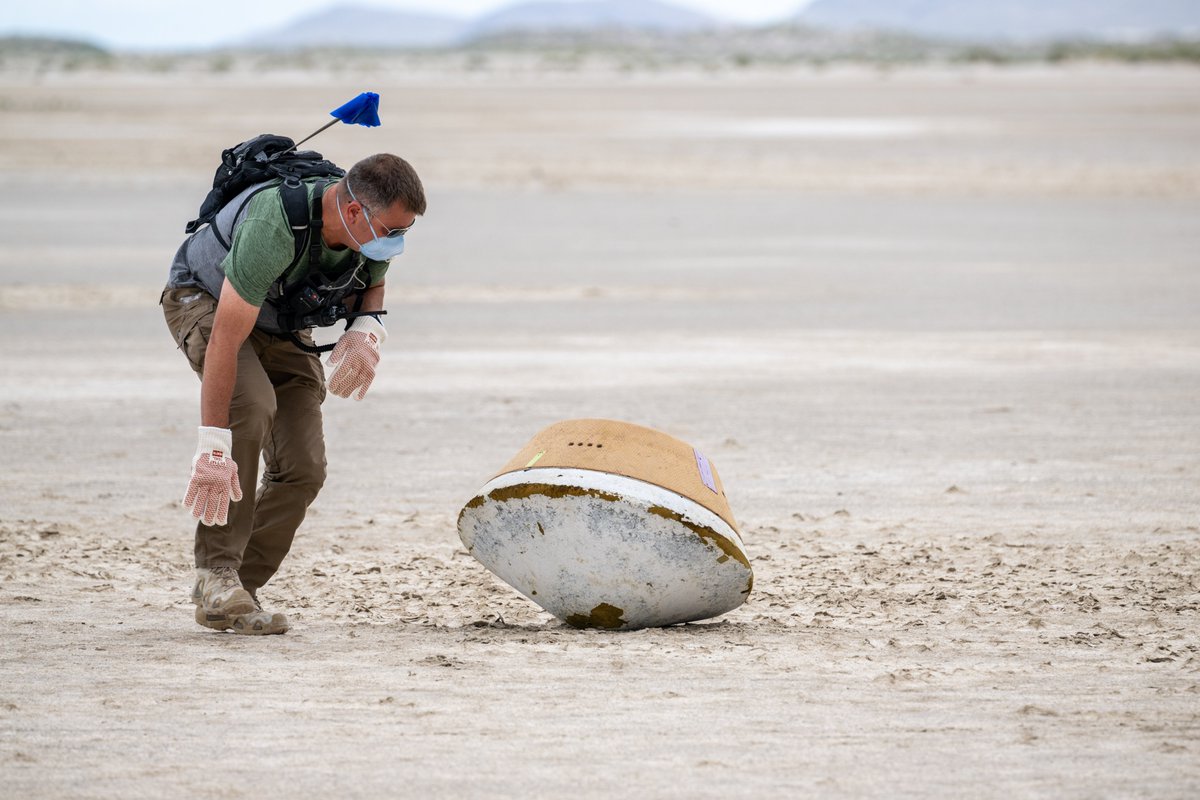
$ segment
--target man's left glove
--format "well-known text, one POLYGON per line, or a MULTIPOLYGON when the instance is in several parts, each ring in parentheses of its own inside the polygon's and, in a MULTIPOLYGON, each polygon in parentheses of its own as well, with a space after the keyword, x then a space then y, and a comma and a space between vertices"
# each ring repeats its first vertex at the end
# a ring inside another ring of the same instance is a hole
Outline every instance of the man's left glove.
POLYGON ((229 429, 200 426, 199 431, 199 445, 193 460, 193 468, 183 505, 192 509, 193 516, 202 520, 205 525, 224 525, 227 521, 230 501, 241 501, 242 493, 238 478, 238 468, 232 457, 232 434, 229 429))
POLYGON ((376 317, 364 316, 356 319, 339 339, 327 362, 331 370, 328 380, 328 388, 336 395, 347 399, 354 393, 356 400, 362 400, 375 377, 375 370, 380 358, 380 347, 387 338, 386 329, 376 317))

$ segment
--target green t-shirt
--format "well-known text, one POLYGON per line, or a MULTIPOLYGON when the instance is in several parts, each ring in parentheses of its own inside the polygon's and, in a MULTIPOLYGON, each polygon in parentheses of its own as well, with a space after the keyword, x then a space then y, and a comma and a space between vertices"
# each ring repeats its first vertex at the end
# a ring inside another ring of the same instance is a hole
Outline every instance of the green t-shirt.
MULTIPOLYGON (((290 284, 299 278, 307 268, 308 254, 306 249, 296 266, 287 270, 295 255, 295 240, 289 225, 278 188, 270 188, 260 192, 251 199, 245 217, 235 231, 230 250, 222 263, 224 273, 241 298, 254 306, 262 305, 271 287, 286 270, 285 284, 290 284)), ((319 268, 322 273, 334 277, 342 275, 350 268, 355 252, 349 248, 331 249, 322 241, 319 268)), ((388 267, 388 262, 364 260, 374 286, 380 283, 388 267)), ((306 182, 310 208, 317 181, 306 182)), ((342 225, 335 213, 332 219, 323 220, 324 225, 342 225)))

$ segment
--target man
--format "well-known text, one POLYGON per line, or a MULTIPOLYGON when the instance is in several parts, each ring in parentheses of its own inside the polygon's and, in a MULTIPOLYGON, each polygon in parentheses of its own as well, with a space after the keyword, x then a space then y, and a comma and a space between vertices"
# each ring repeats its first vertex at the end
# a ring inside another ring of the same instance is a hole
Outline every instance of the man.
POLYGON ((324 482, 326 465, 320 406, 326 394, 325 376, 311 339, 312 314, 355 308, 359 313, 339 339, 330 357, 329 389, 339 396, 361 400, 372 383, 386 331, 376 312, 383 310, 384 275, 390 259, 403 251, 404 235, 426 209, 423 187, 411 165, 395 155, 377 154, 356 163, 342 180, 314 178, 286 188, 278 183, 249 188, 226 205, 209 225, 187 238, 176 254, 161 301, 169 330, 201 380, 201 421, 198 446, 184 503, 196 517, 194 601, 196 622, 210 628, 250 634, 284 633, 289 625, 284 614, 263 611, 256 592, 274 575, 290 548, 294 534, 324 482), (286 206, 291 203, 294 216, 297 195, 311 209, 308 238, 298 247, 286 206), (255 494, 260 455, 266 463, 262 483, 255 494))

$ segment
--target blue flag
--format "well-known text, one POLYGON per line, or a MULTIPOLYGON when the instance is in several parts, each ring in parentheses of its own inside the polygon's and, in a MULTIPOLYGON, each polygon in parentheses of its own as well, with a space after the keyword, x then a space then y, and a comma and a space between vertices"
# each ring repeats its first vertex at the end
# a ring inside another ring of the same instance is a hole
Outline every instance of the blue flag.
POLYGON ((379 94, 371 92, 363 92, 355 98, 330 112, 331 116, 335 118, 294 145, 289 150, 297 149, 299 145, 305 142, 340 121, 349 124, 356 124, 369 127, 376 127, 381 125, 378 113, 379 94))
POLYGON ((374 127, 382 125, 378 115, 379 94, 372 92, 363 92, 355 98, 330 112, 332 116, 345 123, 374 127))

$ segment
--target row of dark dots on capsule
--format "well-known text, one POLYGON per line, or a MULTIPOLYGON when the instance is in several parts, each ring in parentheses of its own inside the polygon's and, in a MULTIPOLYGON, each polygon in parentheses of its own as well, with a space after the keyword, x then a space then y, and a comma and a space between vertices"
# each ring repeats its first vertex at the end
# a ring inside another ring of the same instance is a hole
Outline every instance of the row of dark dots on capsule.
POLYGON ((567 446, 577 446, 584 447, 582 446, 591 447, 601 448, 604 446, 602 444, 598 444, 579 442, 569 442, 567 446))

